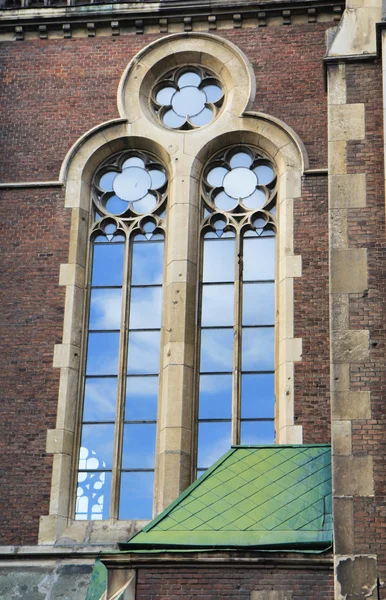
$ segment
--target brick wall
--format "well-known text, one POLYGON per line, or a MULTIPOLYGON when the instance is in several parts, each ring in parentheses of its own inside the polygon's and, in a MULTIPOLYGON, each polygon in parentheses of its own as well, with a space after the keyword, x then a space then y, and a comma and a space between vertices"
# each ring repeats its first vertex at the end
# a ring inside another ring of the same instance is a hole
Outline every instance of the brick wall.
POLYGON ((328 215, 327 176, 320 175, 303 178, 302 197, 294 201, 294 253, 302 255, 302 278, 294 278, 294 336, 302 338, 302 361, 295 364, 295 423, 303 426, 303 443, 326 443, 330 442, 329 351, 329 307, 328 303, 329 285, 328 244, 328 215))
POLYGON ((226 568, 206 568, 195 566, 189 567, 181 566, 174 568, 158 568, 139 569, 137 575, 136 600, 178 600, 182 598, 190 598, 200 600, 213 600, 219 598, 233 598, 239 600, 249 600, 251 591, 273 590, 286 592, 292 591, 292 600, 329 600, 333 598, 333 589, 332 570, 328 569, 312 570, 308 567, 292 569, 278 567, 272 568, 260 568, 256 567, 244 568, 240 566, 234 567, 227 565, 226 568))

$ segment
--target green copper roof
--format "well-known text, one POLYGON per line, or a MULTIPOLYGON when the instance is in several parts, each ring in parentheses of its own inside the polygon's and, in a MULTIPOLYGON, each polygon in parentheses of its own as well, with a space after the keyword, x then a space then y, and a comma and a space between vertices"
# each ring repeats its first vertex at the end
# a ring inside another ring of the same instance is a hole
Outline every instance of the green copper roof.
POLYGON ((95 562, 89 586, 87 595, 85 600, 100 600, 107 587, 107 569, 98 558, 95 562))
POLYGON ((278 549, 314 551, 328 549, 332 543, 331 497, 331 464, 330 445, 272 445, 268 446, 235 446, 209 469, 162 513, 127 543, 118 545, 123 550, 128 551, 161 549, 250 548, 270 550, 278 549))

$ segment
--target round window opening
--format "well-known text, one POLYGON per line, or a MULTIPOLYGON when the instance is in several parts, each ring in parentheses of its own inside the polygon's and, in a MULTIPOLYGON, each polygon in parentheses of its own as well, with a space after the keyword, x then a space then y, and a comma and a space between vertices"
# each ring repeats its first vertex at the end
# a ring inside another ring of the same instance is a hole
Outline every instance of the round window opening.
POLYGON ((181 130, 192 130, 207 125, 214 120, 223 104, 224 98, 224 93, 222 85, 217 77, 212 73, 200 67, 190 66, 178 68, 168 72, 158 80, 153 89, 151 96, 151 103, 158 120, 162 125, 172 129, 181 130))

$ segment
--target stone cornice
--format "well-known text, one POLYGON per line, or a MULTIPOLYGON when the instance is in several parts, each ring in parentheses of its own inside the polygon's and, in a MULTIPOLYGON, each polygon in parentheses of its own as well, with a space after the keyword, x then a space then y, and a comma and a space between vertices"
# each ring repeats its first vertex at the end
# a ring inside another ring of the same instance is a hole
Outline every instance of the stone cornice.
MULTIPOLYGON (((201 0, 192 3, 170 0, 156 3, 146 1, 131 3, 85 3, 81 5, 60 5, 62 0, 44 0, 47 6, 42 7, 7 7, 0 11, 0 34, 8 39, 22 40, 32 32, 39 38, 44 39, 55 37, 71 38, 74 30, 80 35, 91 37, 98 35, 119 35, 123 33, 169 33, 181 31, 192 31, 198 26, 200 31, 248 27, 264 27, 268 25, 291 25, 295 19, 297 24, 310 22, 340 20, 344 7, 344 0, 270 0, 258 2, 254 0, 238 1, 201 0)), ((34 0, 13 0, 18 3, 32 2, 34 0)))

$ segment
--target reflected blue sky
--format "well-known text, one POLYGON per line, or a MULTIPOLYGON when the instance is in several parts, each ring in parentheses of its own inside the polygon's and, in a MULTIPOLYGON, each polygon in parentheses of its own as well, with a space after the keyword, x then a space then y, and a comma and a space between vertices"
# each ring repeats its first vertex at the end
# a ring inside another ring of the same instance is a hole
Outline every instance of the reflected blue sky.
POLYGON ((86 375, 116 375, 118 372, 118 359, 119 341, 120 333, 94 333, 90 332, 88 338, 88 346, 86 366, 86 375))
POLYGON ((198 469, 208 468, 213 465, 214 462, 230 449, 231 443, 231 423, 221 422, 222 423, 213 422, 211 423, 200 423, 198 429, 198 454, 197 465, 198 469))
POLYGON ((119 519, 145 519, 150 520, 152 517, 153 491, 154 483, 154 473, 150 472, 122 472, 121 477, 120 506, 119 504, 119 519))
POLYGON ((274 418, 274 374, 243 374, 241 381, 241 418, 274 418))
POLYGON ((232 414, 232 375, 200 375, 199 400, 199 419, 230 419, 232 414))
POLYGON ((123 444, 122 459, 122 469, 154 469, 155 453, 156 424, 126 424, 124 427, 123 444))
POLYGON ((92 286, 122 286, 123 268, 124 244, 118 243, 106 243, 104 244, 94 244, 92 276, 92 286))
POLYGON ((158 381, 158 377, 127 377, 126 392, 125 415, 125 420, 156 420, 157 416, 158 381))
POLYGON ((84 402, 83 421, 115 421, 117 389, 117 378, 86 378, 84 402))
POLYGON ((94 424, 92 425, 83 425, 82 430, 80 458, 79 461, 79 470, 92 470, 105 468, 110 469, 112 465, 114 438, 114 424, 94 424), (88 454, 85 459, 83 457, 88 450, 88 454))
POLYGON ((131 280, 132 285, 157 284, 162 284, 163 264, 163 255, 164 243, 147 241, 148 242, 139 242, 133 243, 132 271, 131 280))
POLYGON ((243 281, 275 280, 275 238, 251 237, 243 239, 243 281))
POLYGON ((201 331, 201 357, 200 372, 232 372, 233 356, 233 342, 234 334, 233 329, 210 329, 201 331))
POLYGON ((274 444, 274 421, 256 421, 254 422, 241 422, 241 438, 240 443, 245 445, 262 444, 274 444))
POLYGON ((266 328, 243 328, 242 333, 242 371, 267 371, 274 370, 274 327, 268 327, 266 328))

